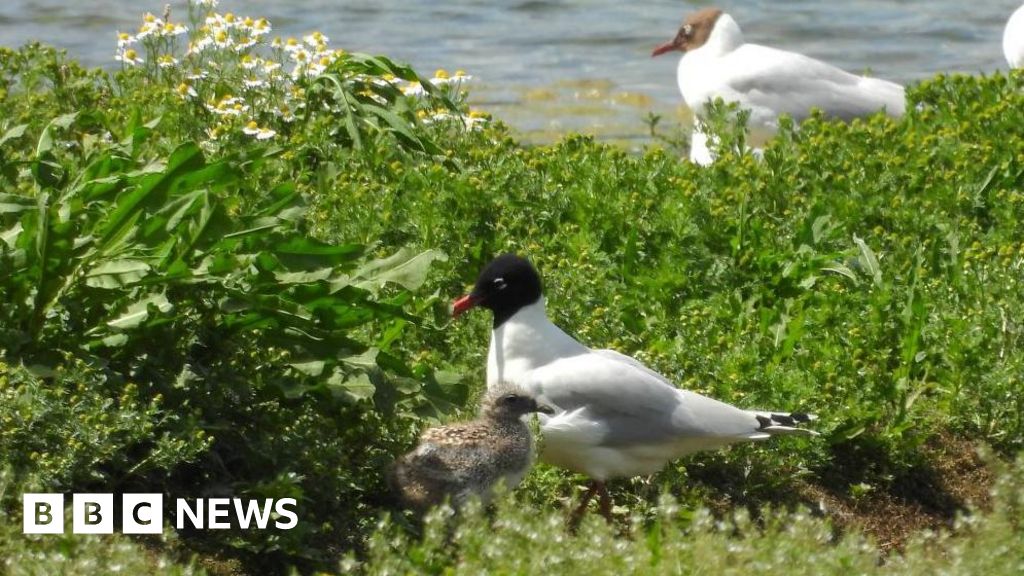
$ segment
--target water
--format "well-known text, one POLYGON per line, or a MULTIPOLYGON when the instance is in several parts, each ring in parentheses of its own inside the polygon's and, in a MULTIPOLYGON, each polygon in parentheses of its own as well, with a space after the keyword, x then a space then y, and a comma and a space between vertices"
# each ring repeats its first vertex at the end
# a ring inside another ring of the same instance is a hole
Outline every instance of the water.
MULTIPOLYGON (((643 119, 651 111, 673 118, 686 118, 675 84, 675 54, 650 59, 651 47, 672 37, 685 13, 712 4, 700 1, 652 0, 628 3, 615 0, 457 0, 445 2, 426 0, 308 0, 302 1, 222 0, 218 11, 270 18, 276 34, 297 36, 316 29, 331 37, 333 47, 388 55, 411 63, 423 74, 438 68, 465 69, 478 79, 473 88, 472 104, 510 123, 529 141, 548 141, 567 131, 585 131, 609 140, 641 142, 647 132, 643 119)), ((809 54, 855 72, 869 70, 874 75, 908 84, 942 71, 987 72, 1006 68, 1001 49, 1002 27, 1021 0, 969 2, 958 0, 850 0, 843 2, 812 0, 720 1, 717 5, 731 14, 743 28, 749 41, 809 54)), ((4 0, 0 5, 0 45, 15 46, 36 39, 69 49, 70 55, 87 64, 112 67, 115 30, 135 31, 145 10, 162 13, 164 2, 41 0, 4 0)), ((182 0, 173 1, 171 13, 184 18, 182 0)))

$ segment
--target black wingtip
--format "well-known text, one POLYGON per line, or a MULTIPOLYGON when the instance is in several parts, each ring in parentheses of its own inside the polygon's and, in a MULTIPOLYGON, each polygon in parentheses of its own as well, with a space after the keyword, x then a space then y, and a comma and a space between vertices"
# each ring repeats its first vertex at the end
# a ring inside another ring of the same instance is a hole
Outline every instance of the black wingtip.
POLYGON ((771 413, 770 416, 756 415, 759 425, 759 429, 765 429, 771 426, 782 426, 794 428, 801 424, 813 421, 816 417, 812 414, 795 412, 796 413, 771 413))

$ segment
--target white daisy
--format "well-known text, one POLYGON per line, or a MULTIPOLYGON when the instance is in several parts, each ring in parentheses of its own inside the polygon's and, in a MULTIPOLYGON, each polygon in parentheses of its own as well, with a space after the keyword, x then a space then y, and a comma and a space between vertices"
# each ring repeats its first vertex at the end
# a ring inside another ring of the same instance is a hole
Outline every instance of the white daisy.
POLYGON ((118 52, 115 56, 115 60, 119 61, 132 66, 145 62, 139 55, 137 51, 131 48, 126 49, 118 52))
POLYGON ((157 65, 161 68, 170 68, 176 66, 179 62, 173 55, 167 54, 166 55, 162 55, 157 58, 157 65))
POLYGON ((329 43, 329 38, 325 35, 318 31, 315 31, 303 37, 303 40, 311 47, 322 49, 329 43))
POLYGON ((151 13, 146 13, 143 18, 143 22, 136 36, 136 38, 140 40, 151 35, 160 33, 165 23, 161 19, 156 17, 151 13))
POLYGON ((262 79, 253 77, 243 79, 243 85, 249 89, 262 88, 267 86, 268 82, 262 79))
POLYGON ((159 31, 159 35, 166 37, 176 36, 184 34, 188 31, 187 27, 176 23, 166 22, 161 27, 159 31))
POLYGON ((127 33, 123 32, 117 32, 117 44, 118 48, 124 48, 133 44, 136 42, 136 38, 127 33))
POLYGON ((258 18, 255 22, 251 27, 250 31, 254 36, 259 37, 264 35, 272 31, 272 27, 269 21, 265 18, 258 18))
POLYGON ((243 133, 254 137, 258 140, 266 140, 276 136, 276 131, 266 127, 259 126, 257 122, 254 120, 246 124, 246 126, 242 129, 243 133))
POLYGON ((282 104, 281 106, 273 110, 273 113, 284 122, 289 123, 295 120, 295 116, 291 110, 286 104, 282 104))
POLYGON ((188 82, 181 82, 176 89, 176 93, 183 99, 193 99, 199 97, 196 91, 188 82))

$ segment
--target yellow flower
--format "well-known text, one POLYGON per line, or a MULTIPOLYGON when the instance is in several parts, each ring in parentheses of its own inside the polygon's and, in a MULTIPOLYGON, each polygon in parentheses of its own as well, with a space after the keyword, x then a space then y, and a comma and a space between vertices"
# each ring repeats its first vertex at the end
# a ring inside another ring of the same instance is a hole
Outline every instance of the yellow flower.
POLYGON ((161 31, 162 36, 172 36, 179 35, 183 34, 187 32, 187 28, 183 25, 167 22, 162 26, 161 31))
POLYGON ((144 62, 144 61, 138 54, 136 50, 129 48, 115 55, 115 59, 129 65, 135 65, 144 62))
POLYGON ((229 34, 224 30, 220 30, 214 35, 214 40, 215 44, 219 47, 228 47, 231 43, 229 34))
POLYGON ((197 97, 197 94, 194 88, 189 84, 185 82, 181 82, 176 89, 177 94, 182 98, 188 99, 197 97))
POLYGON ((172 67, 178 64, 178 60, 169 54, 159 56, 157 59, 157 63, 159 67, 163 68, 167 68, 172 67))
POLYGON ((272 138, 276 135, 276 131, 266 127, 261 127, 254 119, 246 124, 242 131, 246 134, 254 137, 258 140, 264 140, 272 138))
POLYGON ((437 69, 434 74, 434 78, 443 79, 447 79, 450 77, 448 73, 445 69, 437 69))
POLYGON ((309 45, 313 47, 323 47, 329 42, 329 38, 320 32, 319 31, 315 31, 303 37, 303 40, 309 45))

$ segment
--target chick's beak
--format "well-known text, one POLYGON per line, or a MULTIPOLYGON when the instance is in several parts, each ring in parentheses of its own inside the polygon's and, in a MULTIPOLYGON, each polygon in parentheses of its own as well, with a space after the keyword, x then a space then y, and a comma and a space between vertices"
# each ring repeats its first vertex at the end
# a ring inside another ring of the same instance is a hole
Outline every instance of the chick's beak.
POLYGON ((555 414, 556 410, 552 407, 546 404, 538 403, 537 406, 537 411, 544 414, 551 415, 555 414))
POLYGON ((461 297, 454 301, 452 305, 452 315, 454 319, 476 306, 480 303, 480 298, 472 294, 468 294, 461 297))

